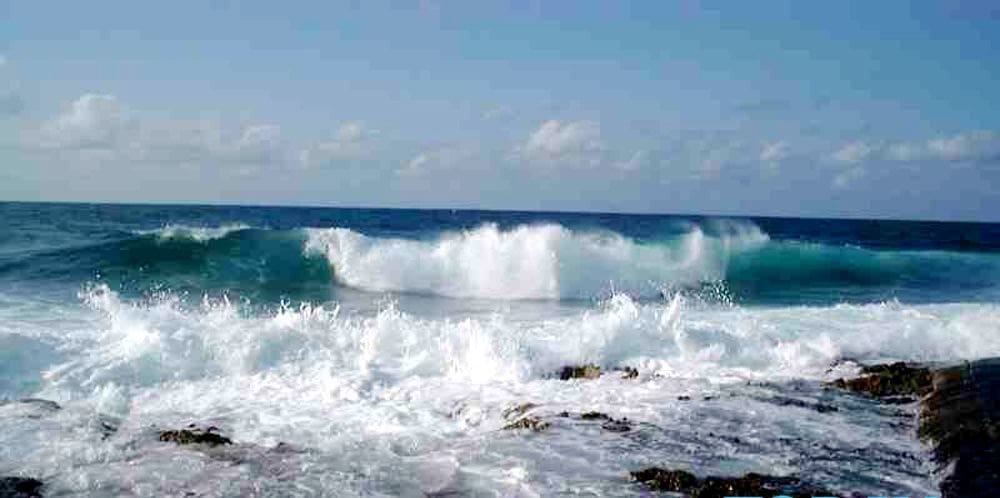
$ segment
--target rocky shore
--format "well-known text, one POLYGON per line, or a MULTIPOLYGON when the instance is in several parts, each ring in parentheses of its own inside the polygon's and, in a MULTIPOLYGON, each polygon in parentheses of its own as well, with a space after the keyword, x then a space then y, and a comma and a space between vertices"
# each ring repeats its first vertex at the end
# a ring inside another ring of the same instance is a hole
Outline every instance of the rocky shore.
MULTIPOLYGON (((956 365, 939 366, 899 363, 862 366, 858 376, 838 379, 825 386, 832 392, 842 392, 840 399, 854 398, 881 405, 899 405, 917 418, 917 429, 914 435, 926 443, 936 464, 942 498, 990 496, 1000 485, 1000 404, 1000 357, 956 365)), ((622 477, 649 491, 675 493, 698 498, 719 498, 727 496, 852 496, 860 490, 828 490, 821 476, 776 476, 751 473, 730 476, 700 475, 687 469, 650 466, 632 470, 622 477)), ((583 409, 576 411, 549 411, 535 403, 521 403, 502 412, 504 422, 500 429, 517 437, 527 437, 534 432, 543 439, 553 427, 591 427, 611 437, 624 437, 649 425, 609 413, 583 409)), ((248 443, 238 443, 215 427, 190 424, 179 428, 156 429, 148 437, 163 444, 171 444, 239 462, 265 455, 286 453, 288 446, 281 444, 274 448, 260 448, 248 443)), ((565 366, 552 376, 566 382, 590 383, 604 375, 615 375, 626 381, 643 378, 635 368, 603 369, 597 365, 565 366)), ((40 497, 46 494, 45 476, 14 476, 0 476, 0 498, 40 497)), ((20 413, 29 418, 47 417, 62 410, 59 404, 41 398, 0 402, 4 406, 15 402, 20 413)), ((771 398, 776 405, 808 409, 823 413, 850 409, 843 404, 812 403, 792 398, 771 398)), ((106 423, 101 430, 112 433, 118 428, 106 423)), ((680 396, 678 402, 692 402, 690 396, 680 396)), ((711 400, 712 396, 702 396, 702 401, 711 400)))

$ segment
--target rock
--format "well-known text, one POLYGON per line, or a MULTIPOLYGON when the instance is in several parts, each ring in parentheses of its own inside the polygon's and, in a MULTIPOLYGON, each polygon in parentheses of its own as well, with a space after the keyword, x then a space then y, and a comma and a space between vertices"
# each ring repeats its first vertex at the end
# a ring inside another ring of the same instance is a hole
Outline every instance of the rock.
POLYGON ((977 496, 992 496, 1000 486, 1000 425, 1000 358, 992 358, 934 371, 932 375, 932 386, 930 394, 921 400, 918 435, 934 446, 934 458, 945 468, 951 472, 941 481, 941 497, 946 498, 977 496))
POLYGON ((680 395, 682 396, 678 396, 677 399, 679 401, 690 401, 691 399, 691 397, 687 395, 680 395))
POLYGON ((622 419, 612 419, 608 420, 602 424, 601 428, 610 432, 627 432, 631 430, 631 425, 627 417, 622 419))
POLYGON ((18 400, 21 403, 30 404, 43 409, 50 411, 57 411, 61 409, 61 406, 56 402, 50 400, 39 398, 25 398, 18 400))
POLYGON ((0 498, 34 498, 42 496, 40 489, 44 485, 41 481, 33 478, 17 477, 0 477, 0 498))
POLYGON ((57 403, 53 401, 39 398, 25 398, 14 400, 0 400, 0 406, 15 405, 27 410, 26 417, 32 419, 38 419, 51 413, 61 410, 61 406, 57 403))
POLYGON ((203 444, 212 447, 223 445, 232 445, 232 440, 217 433, 218 429, 213 426, 203 430, 192 424, 185 429, 160 431, 159 436, 159 441, 166 442, 172 442, 180 445, 203 444))
POLYGON ((837 379, 831 384, 837 388, 878 397, 901 396, 922 396, 931 390, 931 369, 924 367, 914 366, 901 362, 896 363, 875 365, 863 367, 861 371, 862 376, 851 379, 837 379))
POLYGON ((622 372, 621 379, 634 379, 638 378, 639 374, 638 369, 628 366, 618 369, 618 370, 622 372))
POLYGON ((749 473, 741 477, 708 477, 700 479, 688 472, 680 470, 668 470, 654 467, 630 473, 632 479, 643 483, 653 490, 682 493, 693 498, 720 498, 734 496, 772 497, 782 495, 798 497, 836 496, 830 492, 803 484, 796 478, 767 476, 753 473, 749 473))
POLYGON ((563 367, 559 374, 560 380, 581 379, 596 379, 600 377, 601 373, 601 369, 599 366, 590 364, 579 366, 567 366, 563 367))
POLYGON ((693 488, 698 484, 699 480, 693 474, 680 470, 667 470, 655 467, 651 467, 640 471, 629 473, 632 479, 643 483, 652 489, 660 491, 668 491, 679 492, 693 488))
MULTIPOLYGON (((619 419, 615 419, 606 414, 600 412, 593 411, 581 413, 578 417, 582 420, 593 421, 603 421, 601 426, 602 428, 611 432, 626 432, 631 430, 631 423, 627 418, 619 419)), ((566 417, 568 417, 570 413, 564 412, 566 417)))
POLYGON ((772 397, 770 398, 756 398, 762 401, 778 405, 779 406, 791 406, 809 409, 822 413, 835 412, 839 411, 838 407, 832 405, 819 402, 814 402, 788 397, 772 397))
POLYGON ((545 431, 549 426, 550 424, 537 417, 526 416, 508 424, 503 427, 504 430, 520 430, 525 429, 537 432, 545 431))
POLYGON ((537 407, 538 405, 530 402, 526 402, 506 409, 503 411, 502 416, 507 419, 515 418, 520 416, 537 407))

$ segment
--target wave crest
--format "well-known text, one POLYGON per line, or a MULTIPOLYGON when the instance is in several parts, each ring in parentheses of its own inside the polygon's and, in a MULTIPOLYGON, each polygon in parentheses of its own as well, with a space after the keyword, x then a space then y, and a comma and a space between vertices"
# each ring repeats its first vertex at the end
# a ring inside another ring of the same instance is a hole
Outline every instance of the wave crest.
POLYGON ((233 233, 250 229, 250 226, 242 223, 233 223, 229 224, 225 224, 215 227, 193 226, 178 224, 168 224, 160 228, 149 230, 140 230, 133 232, 139 235, 151 235, 162 241, 173 240, 190 240, 198 242, 205 242, 224 238, 233 233))
POLYGON ((646 244, 612 232, 575 232, 559 225, 524 225, 505 231, 490 223, 471 230, 444 234, 434 240, 414 240, 370 237, 346 228, 309 229, 305 251, 325 255, 333 266, 336 279, 342 284, 364 290, 424 293, 451 297, 501 299, 535 299, 590 298, 618 290, 644 297, 659 296, 666 289, 722 279, 730 253, 758 246, 768 241, 768 237, 753 225, 734 224, 718 236, 708 236, 696 226, 680 238, 646 244))

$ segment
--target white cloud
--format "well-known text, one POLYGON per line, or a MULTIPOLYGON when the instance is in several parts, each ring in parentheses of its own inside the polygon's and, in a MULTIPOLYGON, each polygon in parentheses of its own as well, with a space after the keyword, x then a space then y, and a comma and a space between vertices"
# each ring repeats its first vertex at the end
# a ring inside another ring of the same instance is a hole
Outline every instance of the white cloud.
POLYGON ((87 93, 78 98, 61 114, 43 124, 37 139, 39 145, 45 148, 63 149, 67 148, 106 149, 118 146, 124 132, 128 130, 129 118, 126 109, 113 95, 87 93))
POLYGON ((215 121, 153 119, 130 110, 113 95, 91 94, 83 95, 71 103, 65 111, 40 125, 36 131, 25 135, 24 146, 31 149, 66 154, 80 153, 77 157, 82 159, 121 160, 131 164, 148 163, 183 165, 198 164, 226 164, 257 165, 284 161, 287 155, 278 126, 265 123, 248 124, 238 128, 225 126, 215 121))
POLYGON ((356 142, 361 140, 365 131, 360 123, 354 122, 349 122, 341 125, 337 130, 335 134, 335 140, 339 142, 356 142))
POLYGON ((454 144, 435 147, 419 152, 402 166, 398 173, 402 175, 412 176, 430 172, 436 170, 454 170, 454 168, 467 168, 476 165, 476 159, 479 154, 479 148, 471 144, 454 144))
POLYGON ((368 158, 373 154, 375 149, 373 139, 378 134, 377 130, 368 129, 358 122, 348 122, 339 126, 335 132, 332 140, 321 142, 310 148, 301 151, 299 157, 301 163, 305 166, 341 160, 355 160, 368 158))
POLYGON ((770 143, 764 145, 759 155, 759 161, 769 163, 780 162, 788 157, 790 146, 786 141, 780 141, 776 142, 770 143))
POLYGON ((865 176, 865 169, 859 166, 854 166, 841 172, 834 177, 833 182, 833 186, 837 189, 845 189, 849 187, 865 176))
POLYGON ((845 145, 836 151, 832 156, 834 160, 847 163, 854 164, 867 160, 879 151, 879 146, 870 144, 862 141, 857 141, 845 145))
POLYGON ((537 160, 559 161, 570 159, 580 159, 584 156, 600 152, 602 145, 600 139, 600 127, 598 123, 590 121, 573 121, 565 122, 557 120, 550 120, 545 122, 534 132, 530 136, 521 150, 526 158, 537 160))
POLYGON ((282 152, 280 129, 277 125, 267 124, 253 124, 244 127, 240 136, 233 146, 231 152, 237 160, 262 163, 271 161, 279 157, 282 152))
POLYGON ((930 155, 943 160, 986 160, 1000 158, 1000 133, 989 131, 979 130, 947 137, 936 138, 928 141, 926 145, 926 149, 930 155))
POLYGON ((629 172, 635 171, 641 168, 647 161, 648 152, 640 150, 635 152, 626 160, 621 160, 614 162, 613 166, 620 171, 629 172))
POLYGON ((879 143, 869 143, 860 141, 847 144, 833 154, 834 159, 843 162, 855 164, 863 161, 878 159, 903 162, 922 161, 975 161, 1000 159, 1000 133, 986 130, 978 130, 947 136, 936 137, 922 142, 902 141, 879 143))

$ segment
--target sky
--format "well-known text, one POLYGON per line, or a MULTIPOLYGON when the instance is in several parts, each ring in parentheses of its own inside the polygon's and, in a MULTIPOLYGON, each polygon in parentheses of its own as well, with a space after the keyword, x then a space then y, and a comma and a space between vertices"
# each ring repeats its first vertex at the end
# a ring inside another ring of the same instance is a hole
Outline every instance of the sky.
POLYGON ((1000 221, 1000 4, 988 1, 709 2, 377 1, 330 2, 120 1, 69 2, 0 0, 0 200, 305 205, 550 210, 1000 221))

